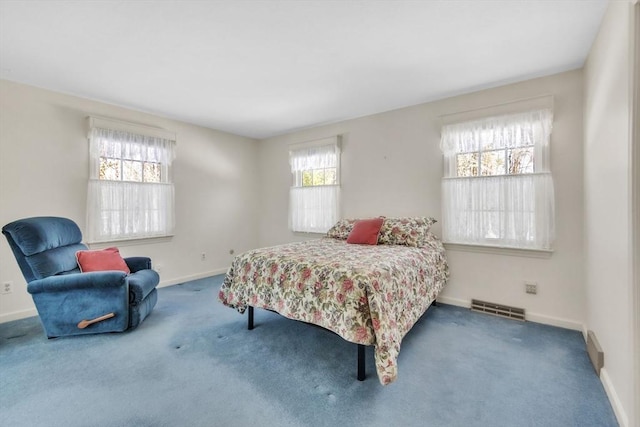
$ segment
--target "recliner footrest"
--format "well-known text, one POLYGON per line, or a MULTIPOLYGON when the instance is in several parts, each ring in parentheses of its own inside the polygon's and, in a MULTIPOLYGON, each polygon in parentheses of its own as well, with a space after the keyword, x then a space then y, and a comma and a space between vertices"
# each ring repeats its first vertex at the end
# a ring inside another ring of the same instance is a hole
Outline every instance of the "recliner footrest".
POLYGON ((151 293, 143 300, 139 304, 130 306, 129 315, 129 329, 135 328, 150 314, 157 302, 157 289, 153 289, 151 293))

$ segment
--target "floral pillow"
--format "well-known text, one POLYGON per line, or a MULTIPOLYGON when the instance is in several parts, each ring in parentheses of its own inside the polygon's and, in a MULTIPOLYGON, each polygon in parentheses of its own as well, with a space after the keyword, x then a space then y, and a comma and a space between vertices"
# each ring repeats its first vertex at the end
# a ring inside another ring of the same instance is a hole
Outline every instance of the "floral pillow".
POLYGON ((384 222, 379 235, 378 244, 414 246, 415 247, 424 245, 428 235, 430 228, 436 221, 433 217, 407 217, 405 218, 385 218, 384 222))
POLYGON ((356 219, 340 219, 327 233, 327 237, 339 239, 346 240, 351 232, 356 221, 356 219))

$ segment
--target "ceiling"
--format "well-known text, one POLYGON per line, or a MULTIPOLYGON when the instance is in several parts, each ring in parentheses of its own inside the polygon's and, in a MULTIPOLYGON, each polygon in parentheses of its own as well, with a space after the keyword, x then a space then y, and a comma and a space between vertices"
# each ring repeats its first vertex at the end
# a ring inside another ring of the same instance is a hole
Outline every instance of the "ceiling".
POLYGON ((0 78, 97 100, 236 134, 260 139, 318 125, 359 117, 582 67, 606 9, 607 0, 503 1, 193 1, 0 1, 0 78))

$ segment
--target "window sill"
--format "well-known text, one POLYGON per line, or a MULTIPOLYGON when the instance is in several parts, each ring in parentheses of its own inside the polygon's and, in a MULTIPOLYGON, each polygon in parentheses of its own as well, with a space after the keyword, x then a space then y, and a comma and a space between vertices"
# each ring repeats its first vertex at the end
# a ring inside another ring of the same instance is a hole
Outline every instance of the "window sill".
POLYGON ((126 239, 112 240, 108 241, 92 242, 87 242, 87 246, 88 246, 92 249, 101 249, 105 248, 110 247, 116 244, 119 246, 130 246, 160 243, 168 242, 172 240, 173 235, 166 235, 168 236, 148 237, 144 238, 126 239))
POLYGON ((514 256, 547 259, 551 258, 554 251, 552 250, 526 249, 522 248, 502 247, 497 246, 479 245, 468 244, 450 243, 445 242, 444 245, 447 250, 456 251, 470 252, 514 256))

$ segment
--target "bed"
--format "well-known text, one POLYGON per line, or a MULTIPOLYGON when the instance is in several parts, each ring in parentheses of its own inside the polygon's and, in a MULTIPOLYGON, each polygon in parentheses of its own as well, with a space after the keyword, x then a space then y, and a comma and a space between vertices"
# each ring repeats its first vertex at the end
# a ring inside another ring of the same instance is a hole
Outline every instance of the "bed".
MULTIPOLYGON (((364 346, 374 346, 375 362, 378 377, 383 386, 392 382, 397 378, 397 360, 402 340, 405 335, 435 300, 448 278, 448 267, 442 242, 428 230, 435 220, 425 217, 417 218, 385 219, 375 244, 350 244, 348 238, 358 220, 340 220, 323 238, 253 250, 235 257, 227 273, 219 293, 220 302, 242 313, 249 308, 251 325, 254 307, 270 310, 288 318, 317 325, 333 332, 348 341, 358 344, 358 361, 364 363, 364 346)), ((358 377, 364 374, 364 367, 358 366, 358 377)))

